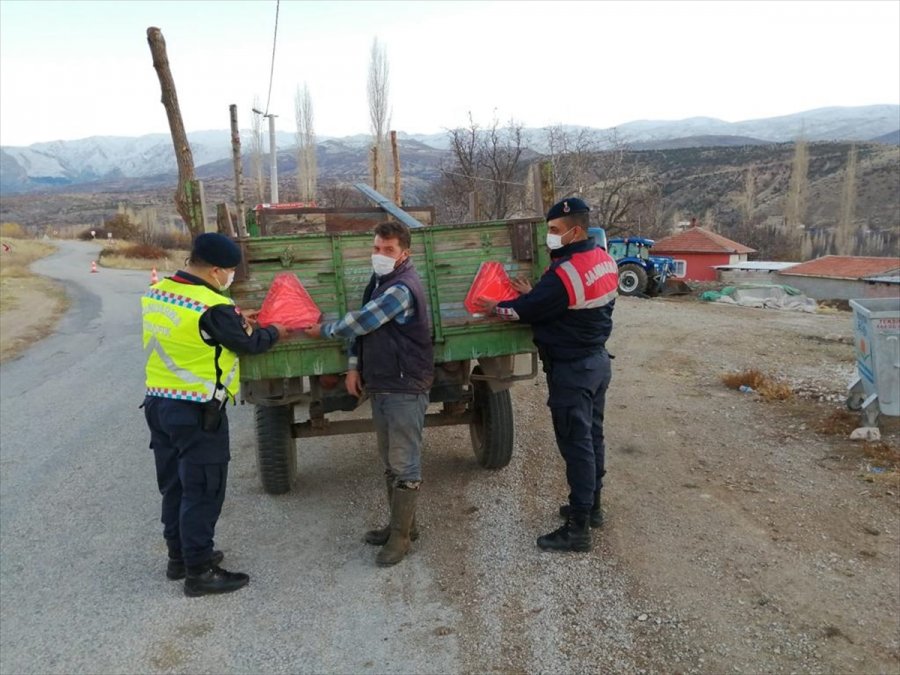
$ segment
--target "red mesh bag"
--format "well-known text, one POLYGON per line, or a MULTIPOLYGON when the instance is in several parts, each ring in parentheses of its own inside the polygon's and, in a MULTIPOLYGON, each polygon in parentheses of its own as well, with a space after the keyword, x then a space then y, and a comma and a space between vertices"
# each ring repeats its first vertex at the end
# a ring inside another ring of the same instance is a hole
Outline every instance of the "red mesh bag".
POLYGON ((319 322, 322 313, 294 273, 283 272, 276 275, 264 300, 257 318, 259 325, 264 327, 276 323, 281 325, 290 330, 298 330, 307 328, 319 322))
POLYGON ((483 298, 498 302, 517 298, 519 294, 513 287, 504 267, 500 262, 492 261, 485 261, 481 265, 470 288, 464 301, 465 308, 472 314, 483 314, 484 310, 479 307, 476 300, 483 298))

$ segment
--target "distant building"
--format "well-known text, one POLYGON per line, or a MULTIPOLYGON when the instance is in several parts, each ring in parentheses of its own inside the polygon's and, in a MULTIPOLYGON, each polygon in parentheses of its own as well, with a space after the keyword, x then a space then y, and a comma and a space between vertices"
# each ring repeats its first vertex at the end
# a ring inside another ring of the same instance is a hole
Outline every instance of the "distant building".
POLYGON ((744 261, 736 263, 716 266, 717 280, 727 284, 751 282, 782 283, 775 280, 775 274, 800 263, 794 262, 766 261, 744 261))
POLYGON ((819 300, 830 299, 839 299, 846 300, 858 298, 900 298, 900 257, 873 257, 828 255, 778 271, 775 283, 788 284, 802 291, 808 296, 819 300))
POLYGON ((684 231, 657 241, 651 250, 654 255, 667 256, 683 262, 684 279, 698 281, 716 281, 716 266, 734 264, 746 261, 748 254, 757 252, 751 248, 698 226, 694 226, 684 231))

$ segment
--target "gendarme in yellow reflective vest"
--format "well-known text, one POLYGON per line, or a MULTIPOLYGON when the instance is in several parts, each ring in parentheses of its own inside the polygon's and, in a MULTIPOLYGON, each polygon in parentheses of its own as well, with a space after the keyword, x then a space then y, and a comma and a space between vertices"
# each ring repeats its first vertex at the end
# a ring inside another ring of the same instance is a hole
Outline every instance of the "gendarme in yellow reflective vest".
MULTIPOLYGON (((199 323, 201 316, 212 306, 225 304, 234 305, 232 300, 202 285, 183 284, 164 279, 148 289, 142 299, 143 331, 143 346, 146 358, 146 379, 147 395, 189 401, 204 402, 212 399, 216 384, 216 348, 205 343, 201 337, 199 323)), ((223 347, 218 359, 222 383, 234 397, 238 393, 239 381, 238 357, 235 353, 223 347)))

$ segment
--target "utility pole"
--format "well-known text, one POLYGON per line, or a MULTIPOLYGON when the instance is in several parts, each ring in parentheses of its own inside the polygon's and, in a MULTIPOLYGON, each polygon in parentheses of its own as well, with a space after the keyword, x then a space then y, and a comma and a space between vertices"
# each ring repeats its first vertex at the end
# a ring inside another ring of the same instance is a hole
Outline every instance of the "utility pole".
POLYGON ((275 131, 275 123, 274 119, 277 115, 270 113, 264 113, 253 107, 253 112, 269 119, 270 158, 271 162, 270 167, 270 185, 271 203, 274 205, 279 202, 278 190, 277 161, 275 131))
POLYGON ((241 144, 237 116, 237 105, 232 103, 229 107, 230 112, 231 134, 235 180, 236 200, 238 219, 238 225, 237 229, 239 236, 246 237, 247 235, 242 185, 242 171, 241 144))

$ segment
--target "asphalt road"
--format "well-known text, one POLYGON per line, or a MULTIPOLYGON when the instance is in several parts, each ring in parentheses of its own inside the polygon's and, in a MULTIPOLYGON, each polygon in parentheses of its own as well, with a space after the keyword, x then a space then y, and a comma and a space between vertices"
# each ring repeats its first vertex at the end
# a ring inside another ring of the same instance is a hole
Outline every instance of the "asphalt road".
POLYGON ((441 627, 458 621, 456 610, 433 600, 433 578, 423 558, 414 556, 390 571, 372 565, 373 548, 362 545, 359 537, 379 499, 377 472, 365 436, 323 441, 309 447, 303 458, 306 489, 277 499, 263 494, 256 480, 251 406, 231 408, 232 455, 229 491, 217 532, 217 546, 226 553, 225 568, 251 573, 251 585, 229 596, 185 599, 180 582, 167 581, 152 457, 140 404, 143 385, 139 298, 149 280, 146 272, 101 269, 96 275, 89 272, 96 248, 86 243, 62 242, 58 253, 35 264, 34 270, 65 283, 73 305, 54 333, 0 369, 0 515, 0 671, 6 673, 237 672, 441 672, 459 670, 456 636, 441 627))

